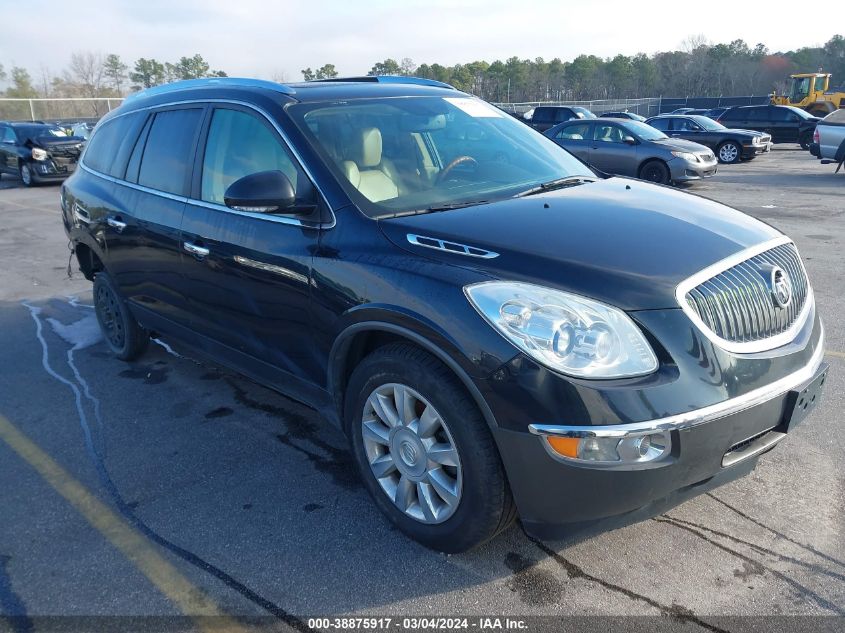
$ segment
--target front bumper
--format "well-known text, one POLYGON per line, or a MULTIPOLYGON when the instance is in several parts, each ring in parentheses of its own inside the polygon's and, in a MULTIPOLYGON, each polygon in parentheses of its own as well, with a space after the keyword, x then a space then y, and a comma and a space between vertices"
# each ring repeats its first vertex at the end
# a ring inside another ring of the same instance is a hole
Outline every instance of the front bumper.
POLYGON ((741 158, 747 158, 757 156, 771 151, 773 144, 770 142, 762 144, 746 144, 742 146, 741 158))
POLYGON ((59 181, 64 180, 74 173, 77 164, 76 161, 65 160, 59 161, 51 159, 40 161, 31 161, 29 164, 35 182, 59 181))
POLYGON ((717 162, 715 158, 710 162, 693 162, 685 160, 679 158, 675 158, 667 163, 670 169, 670 177, 673 182, 686 182, 704 179, 714 176, 717 172, 717 162))
MULTIPOLYGON (((806 388, 817 387, 827 367, 822 363, 824 352, 821 324, 807 363, 784 376, 721 402, 674 415, 633 423, 577 426, 531 424, 530 433, 498 428, 496 438, 523 525, 529 534, 543 540, 581 536, 635 522, 665 511, 684 500, 744 475, 752 470, 759 455, 771 449, 787 435, 794 412, 801 404, 796 395, 806 388), (671 451, 658 461, 640 464, 591 466, 588 462, 567 460, 550 447, 547 437, 628 437, 656 431, 671 434, 671 451)), ((814 407, 820 393, 812 393, 814 407)))

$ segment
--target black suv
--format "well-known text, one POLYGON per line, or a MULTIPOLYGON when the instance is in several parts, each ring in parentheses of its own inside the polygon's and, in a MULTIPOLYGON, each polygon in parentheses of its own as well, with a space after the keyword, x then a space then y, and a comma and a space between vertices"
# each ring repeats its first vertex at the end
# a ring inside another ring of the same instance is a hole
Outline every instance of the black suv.
POLYGON ((534 108, 533 113, 528 121, 529 126, 541 132, 546 131, 558 123, 575 119, 591 119, 596 117, 591 111, 585 108, 576 106, 539 106, 534 108))
POLYGON ((545 539, 595 528, 595 522, 634 520, 752 471, 758 456, 784 438, 816 404, 825 376, 823 331, 804 266, 792 241, 774 228, 717 203, 642 181, 603 177, 543 136, 480 100, 436 82, 403 77, 283 85, 244 79, 197 80, 150 89, 132 97, 98 124, 76 172, 62 188, 63 221, 83 274, 94 282, 95 311, 109 348, 122 360, 142 354, 152 333, 173 339, 315 408, 348 437, 359 474, 375 502, 400 529, 430 547, 455 553, 492 538, 518 515, 529 534, 545 539))
POLYGON ((717 121, 726 127, 760 131, 770 135, 773 143, 799 143, 803 149, 809 149, 815 127, 820 118, 811 115, 802 109, 790 106, 767 105, 743 106, 730 108, 720 115, 717 121))
POLYGON ((65 179, 75 170, 85 139, 69 135, 57 125, 40 122, 0 122, 0 174, 8 174, 18 176, 26 187, 43 182, 59 182, 65 179))

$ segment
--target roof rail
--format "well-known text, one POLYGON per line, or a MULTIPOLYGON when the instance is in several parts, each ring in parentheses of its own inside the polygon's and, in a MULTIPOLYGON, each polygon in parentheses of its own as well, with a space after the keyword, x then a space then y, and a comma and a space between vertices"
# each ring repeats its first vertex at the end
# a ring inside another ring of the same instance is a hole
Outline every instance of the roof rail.
POLYGON ((183 80, 156 86, 131 94, 125 99, 125 103, 139 98, 194 88, 211 87, 245 87, 262 88, 290 95, 295 94, 295 90, 288 86, 270 81, 248 78, 226 77, 213 77, 197 79, 183 80))
POLYGON ((351 82, 408 84, 455 89, 452 85, 432 79, 408 76, 382 75, 372 76, 369 75, 365 76, 343 77, 313 80, 306 83, 329 82, 351 82))

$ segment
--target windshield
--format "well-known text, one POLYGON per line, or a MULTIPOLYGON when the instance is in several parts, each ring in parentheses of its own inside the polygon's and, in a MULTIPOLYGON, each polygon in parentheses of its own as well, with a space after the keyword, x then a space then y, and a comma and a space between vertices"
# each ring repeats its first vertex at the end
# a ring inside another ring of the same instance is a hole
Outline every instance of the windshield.
POLYGON ((691 116, 691 118, 705 129, 710 131, 714 131, 728 129, 721 124, 706 116, 695 115, 697 116, 691 116))
POLYGON ((595 178, 591 170, 553 142, 512 117, 476 98, 457 97, 395 97, 292 105, 287 110, 349 194, 364 213, 374 218, 507 198, 557 179, 575 175, 595 178))
POLYGON ((23 126, 18 128, 18 132, 21 138, 28 138, 33 139, 41 137, 65 137, 67 136, 66 132, 57 126, 53 125, 34 125, 32 126, 23 126))
POLYGON ((638 121, 628 120, 624 122, 623 127, 640 139, 648 141, 657 140, 668 138, 664 133, 647 124, 638 121))
POLYGON ((794 102, 800 101, 809 94, 811 78, 809 77, 802 77, 800 78, 794 78, 793 83, 792 92, 789 99, 794 102))
POLYGON ((581 118, 588 119, 594 119, 598 117, 595 114, 589 110, 585 108, 578 106, 570 108, 575 112, 581 115, 581 118))

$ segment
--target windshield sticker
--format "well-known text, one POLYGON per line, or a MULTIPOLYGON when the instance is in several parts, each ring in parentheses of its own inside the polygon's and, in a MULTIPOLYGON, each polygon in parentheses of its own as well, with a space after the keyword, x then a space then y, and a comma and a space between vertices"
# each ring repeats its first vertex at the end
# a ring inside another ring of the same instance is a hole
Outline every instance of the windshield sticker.
POLYGON ((444 100, 457 107, 470 116, 477 118, 498 118, 502 117, 502 113, 492 106, 480 100, 469 98, 444 98, 444 100))

